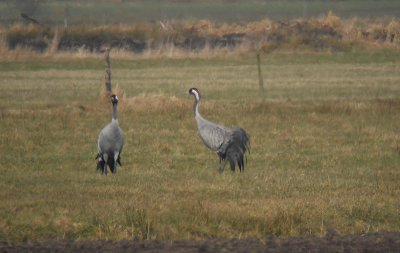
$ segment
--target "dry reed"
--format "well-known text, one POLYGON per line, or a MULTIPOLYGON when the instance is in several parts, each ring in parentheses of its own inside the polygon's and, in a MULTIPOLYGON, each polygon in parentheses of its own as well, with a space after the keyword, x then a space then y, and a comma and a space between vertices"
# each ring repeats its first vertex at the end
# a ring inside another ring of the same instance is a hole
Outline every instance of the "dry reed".
POLYGON ((320 18, 300 19, 281 22, 265 19, 253 22, 242 23, 214 22, 207 20, 168 21, 155 23, 143 22, 132 25, 113 25, 92 27, 86 26, 71 26, 66 31, 55 28, 51 30, 37 26, 17 24, 2 30, 1 55, 7 58, 23 57, 32 54, 37 57, 36 52, 45 52, 49 55, 59 54, 65 56, 70 55, 80 57, 88 57, 92 54, 97 54, 100 49, 105 46, 112 46, 114 54, 121 57, 126 55, 152 58, 163 57, 177 58, 188 57, 197 57, 204 58, 225 55, 237 55, 253 53, 260 50, 269 51, 277 48, 294 49, 307 47, 316 50, 347 50, 353 46, 360 45, 372 46, 376 48, 388 48, 398 49, 400 44, 400 21, 394 18, 389 20, 384 18, 371 20, 358 18, 342 19, 330 12, 325 16, 320 18), (43 47, 48 49, 43 51, 43 47))

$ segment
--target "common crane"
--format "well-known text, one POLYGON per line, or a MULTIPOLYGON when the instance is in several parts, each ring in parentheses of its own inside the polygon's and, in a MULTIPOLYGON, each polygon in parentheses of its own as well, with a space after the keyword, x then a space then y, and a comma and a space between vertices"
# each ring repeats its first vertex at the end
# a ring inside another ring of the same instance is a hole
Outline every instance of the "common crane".
POLYGON ((223 165, 218 169, 221 173, 224 171, 227 161, 229 161, 231 170, 233 173, 237 162, 240 172, 244 172, 244 157, 247 150, 249 150, 249 146, 250 142, 249 137, 245 130, 239 127, 227 128, 203 118, 199 112, 200 93, 197 88, 189 88, 189 94, 193 95, 195 99, 193 109, 199 133, 201 139, 208 148, 216 152, 219 157, 221 165, 221 160, 223 161, 223 165))
POLYGON ((112 114, 112 118, 111 122, 106 125, 101 131, 98 138, 98 153, 96 157, 97 161, 97 170, 100 170, 103 175, 103 173, 108 174, 107 165, 113 174, 117 172, 117 163, 121 165, 120 157, 124 143, 124 139, 122 131, 119 125, 117 116, 118 106, 118 97, 114 94, 109 97, 111 97, 111 102, 113 106, 112 114))

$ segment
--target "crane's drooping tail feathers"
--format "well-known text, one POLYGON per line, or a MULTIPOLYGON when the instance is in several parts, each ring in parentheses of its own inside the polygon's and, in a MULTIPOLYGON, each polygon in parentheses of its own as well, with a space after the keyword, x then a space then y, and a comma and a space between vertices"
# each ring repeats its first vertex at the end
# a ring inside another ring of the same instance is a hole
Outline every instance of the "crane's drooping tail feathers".
MULTIPOLYGON (((95 159, 97 159, 98 160, 97 165, 97 170, 100 170, 102 174, 105 173, 107 174, 107 168, 106 163, 103 156, 99 154, 98 153, 95 159)), ((120 155, 118 155, 118 157, 116 161, 114 161, 114 158, 110 157, 112 158, 108 159, 107 164, 109 167, 112 173, 116 173, 116 163, 118 163, 122 167, 120 155)))
POLYGON ((220 159, 229 161, 231 170, 234 171, 235 169, 235 165, 238 164, 240 172, 244 172, 244 161, 245 153, 249 148, 250 140, 249 142, 249 137, 245 130, 239 127, 232 128, 232 133, 230 138, 226 145, 222 145, 217 152, 220 158, 220 159))

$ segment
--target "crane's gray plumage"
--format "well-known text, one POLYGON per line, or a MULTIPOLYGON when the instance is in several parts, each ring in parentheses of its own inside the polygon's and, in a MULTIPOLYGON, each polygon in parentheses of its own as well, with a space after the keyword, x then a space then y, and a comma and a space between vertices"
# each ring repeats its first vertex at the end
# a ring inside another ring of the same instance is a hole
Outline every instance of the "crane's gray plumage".
POLYGON ((195 97, 195 100, 193 109, 200 137, 205 145, 210 149, 216 152, 221 160, 224 161, 223 165, 219 168, 221 173, 224 169, 226 164, 229 160, 231 170, 235 172, 235 165, 238 164, 240 172, 244 172, 244 157, 247 150, 249 150, 249 137, 245 130, 239 127, 227 128, 210 121, 201 116, 198 109, 200 98, 200 92, 195 88, 191 88, 188 93, 195 97))
POLYGON ((101 131, 98 138, 98 153, 96 157, 98 161, 97 166, 97 170, 100 170, 103 175, 103 173, 107 174, 107 165, 113 174, 117 172, 117 163, 121 165, 120 157, 124 143, 124 139, 122 131, 119 126, 117 115, 118 97, 115 95, 111 95, 111 101, 113 106, 112 117, 111 122, 106 125, 101 131))

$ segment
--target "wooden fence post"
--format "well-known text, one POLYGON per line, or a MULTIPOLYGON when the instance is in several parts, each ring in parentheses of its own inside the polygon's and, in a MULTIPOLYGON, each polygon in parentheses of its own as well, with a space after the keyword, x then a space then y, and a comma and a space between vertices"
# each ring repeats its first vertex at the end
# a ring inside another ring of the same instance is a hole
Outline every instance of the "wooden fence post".
POLYGON ((263 100, 265 99, 264 88, 264 83, 261 71, 261 66, 260 53, 257 53, 257 62, 258 70, 259 86, 259 93, 263 100))
POLYGON ((110 60, 109 53, 110 55, 110 50, 111 49, 107 48, 105 50, 105 80, 106 96, 110 96, 111 94, 111 73, 110 60))

